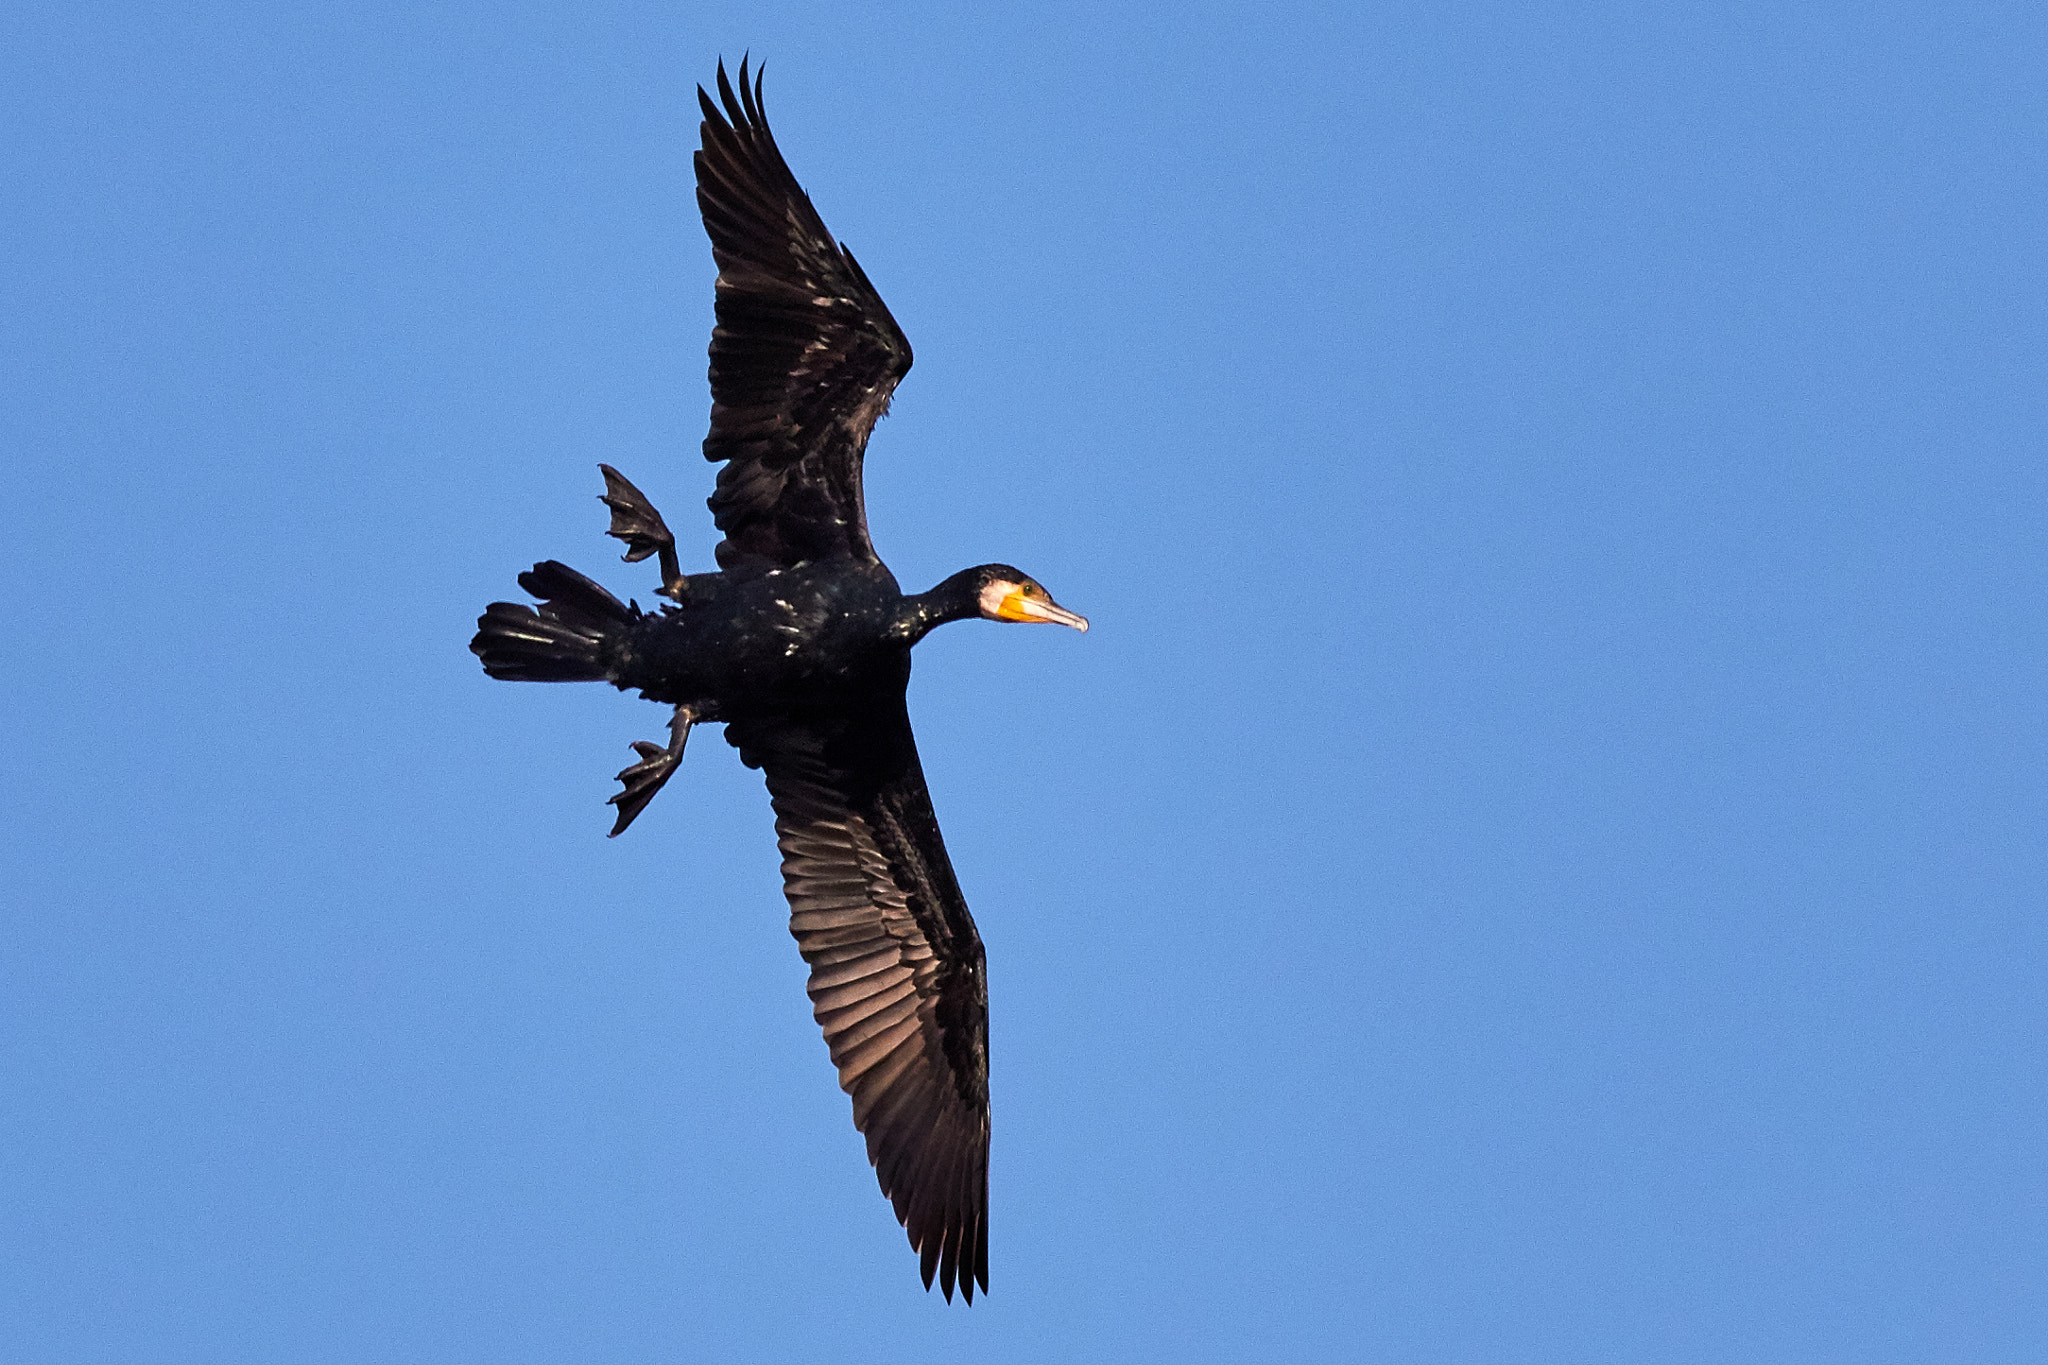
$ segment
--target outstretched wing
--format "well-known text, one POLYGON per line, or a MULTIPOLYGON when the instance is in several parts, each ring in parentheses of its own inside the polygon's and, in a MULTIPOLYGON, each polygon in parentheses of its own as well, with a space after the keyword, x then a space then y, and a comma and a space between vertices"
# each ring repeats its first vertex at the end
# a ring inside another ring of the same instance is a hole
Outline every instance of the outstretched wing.
POLYGON ((764 771, 774 809, 792 932, 811 971, 807 990, 879 1180, 920 1259, 927 1289, 935 1274, 949 1300, 956 1281, 967 1300, 987 1285, 987 1021, 983 947, 946 855, 901 697, 816 725, 787 719, 733 722, 727 732, 748 765, 764 771))
POLYGON ((873 561, 862 499, 862 457, 869 434, 913 360, 908 342, 853 256, 835 241, 783 160, 763 115, 758 73, 750 88, 744 60, 736 93, 721 63, 717 75, 722 111, 699 86, 703 148, 695 155, 698 201, 717 263, 716 320, 710 347, 711 427, 704 448, 707 459, 726 462, 709 505, 725 538, 716 550, 720 567, 782 566, 835 556, 873 561))

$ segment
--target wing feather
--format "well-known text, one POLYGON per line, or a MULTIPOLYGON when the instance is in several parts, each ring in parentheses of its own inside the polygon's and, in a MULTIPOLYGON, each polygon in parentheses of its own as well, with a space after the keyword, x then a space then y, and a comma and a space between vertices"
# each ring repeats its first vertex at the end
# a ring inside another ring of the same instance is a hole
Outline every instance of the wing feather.
POLYGON ((986 1212, 989 1129, 985 971, 982 945, 947 858, 900 697, 833 720, 745 719, 732 721, 727 734, 749 765, 763 770, 775 812, 793 935, 812 970, 807 992, 882 1187, 917 1252, 927 1286, 935 1278, 949 1299, 956 1285, 967 1299, 987 1287, 986 1212))
POLYGON ((751 81, 743 61, 737 92, 720 63, 717 103, 700 87, 702 146, 695 158, 699 204, 718 268, 716 318, 710 350, 711 428, 703 447, 708 460, 726 462, 709 505, 725 538, 716 551, 721 568, 790 566, 811 559, 842 557, 874 561, 862 500, 862 460, 867 439, 913 359, 909 344, 858 262, 833 238, 783 159, 762 112, 759 74, 751 81))

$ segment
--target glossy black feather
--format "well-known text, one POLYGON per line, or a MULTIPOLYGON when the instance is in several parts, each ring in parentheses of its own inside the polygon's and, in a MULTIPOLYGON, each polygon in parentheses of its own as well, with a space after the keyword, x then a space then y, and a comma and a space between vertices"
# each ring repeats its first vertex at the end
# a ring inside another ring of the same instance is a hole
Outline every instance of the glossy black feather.
POLYGON ((724 536, 716 555, 721 568, 782 566, 839 556, 873 561, 862 499, 862 457, 870 433, 912 362, 911 347, 857 262, 835 241, 781 156, 762 112, 758 77, 750 87, 744 62, 737 91, 719 66, 717 104, 700 88, 702 148, 695 157, 698 201, 719 271, 716 286, 716 323, 710 348, 711 430, 703 446, 707 459, 726 462, 709 505, 724 536))
POLYGON ((537 609, 520 604, 492 603, 478 620, 479 629, 470 646, 490 676, 510 681, 595 681, 607 677, 607 644, 616 632, 630 627, 640 615, 591 579, 557 561, 543 561, 519 576, 519 583, 542 603, 537 609))

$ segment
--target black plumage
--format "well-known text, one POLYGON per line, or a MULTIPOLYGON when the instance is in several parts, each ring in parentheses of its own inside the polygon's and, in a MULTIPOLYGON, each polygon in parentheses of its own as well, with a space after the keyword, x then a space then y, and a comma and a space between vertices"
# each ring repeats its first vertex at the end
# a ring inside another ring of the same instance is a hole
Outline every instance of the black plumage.
POLYGON ((695 158, 699 203, 718 267, 707 459, 723 463, 709 507, 721 532, 716 573, 684 575, 666 522, 631 482, 604 465, 612 534, 626 543, 628 563, 658 556, 666 607, 644 613, 567 566, 548 560, 519 577, 540 606, 491 603, 471 645, 492 677, 536 681, 604 680, 674 707, 669 743, 635 742, 638 761, 621 773, 614 836, 627 828, 675 770, 694 724, 720 721, 746 764, 763 771, 773 806, 793 936, 811 970, 808 992, 880 1183, 919 1256, 924 1283, 967 1298, 987 1288, 988 1050, 984 950, 944 848, 904 704, 913 645, 935 626, 966 617, 1087 626, 1018 569, 995 563, 960 572, 923 594, 904 594, 869 542, 860 478, 866 441, 911 362, 911 348, 857 261, 830 234, 784 162, 762 113, 760 80, 742 63, 737 89, 719 65, 717 102, 702 90, 702 149, 695 158))
POLYGON ((716 550, 722 569, 755 562, 782 565, 838 555, 874 562, 861 503, 861 459, 867 439, 913 359, 909 343, 852 254, 836 243, 786 165, 761 114, 758 77, 750 89, 744 62, 737 97, 721 66, 717 77, 724 114, 701 88, 702 148, 695 157, 699 205, 719 270, 709 372, 713 403, 706 458, 726 462, 710 505, 725 540, 716 550))

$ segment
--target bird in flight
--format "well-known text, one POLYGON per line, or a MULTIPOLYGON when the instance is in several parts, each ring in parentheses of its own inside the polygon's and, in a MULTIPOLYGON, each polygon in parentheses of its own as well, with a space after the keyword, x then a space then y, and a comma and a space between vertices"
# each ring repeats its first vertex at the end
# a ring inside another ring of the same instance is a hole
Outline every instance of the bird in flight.
POLYGON ((919 1257, 923 1283, 971 1299, 987 1281, 988 1054, 984 949, 944 847, 905 708, 912 647, 935 626, 963 618, 1088 627, 1025 572, 997 563, 963 570, 923 593, 904 594, 869 542, 861 468, 867 439, 913 359, 910 346, 859 263, 828 231, 779 152, 763 113, 760 77, 743 60, 736 89, 719 63, 716 102, 700 87, 702 148, 695 155, 697 197, 718 269, 709 374, 712 402, 706 459, 722 464, 709 505, 719 532, 716 572, 683 574, 672 534, 648 499, 616 470, 602 465, 613 536, 625 541, 627 563, 657 557, 663 606, 645 613, 564 564, 545 560, 517 579, 538 604, 490 603, 470 647, 493 679, 607 682, 673 708, 667 743, 635 742, 637 761, 620 773, 614 836, 624 831, 675 771, 693 725, 719 721, 746 765, 763 772, 773 807, 792 933, 810 970, 807 991, 880 1184, 919 1257))

